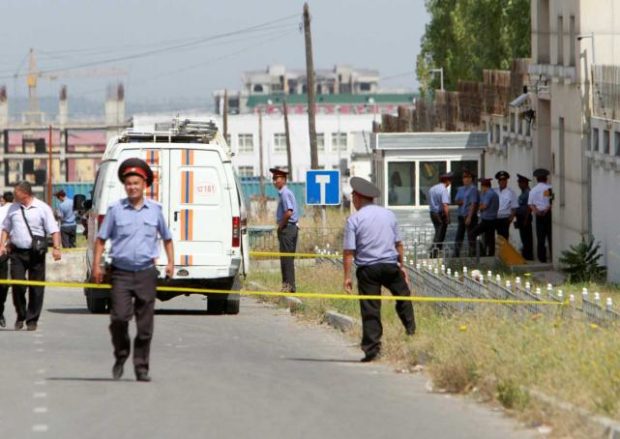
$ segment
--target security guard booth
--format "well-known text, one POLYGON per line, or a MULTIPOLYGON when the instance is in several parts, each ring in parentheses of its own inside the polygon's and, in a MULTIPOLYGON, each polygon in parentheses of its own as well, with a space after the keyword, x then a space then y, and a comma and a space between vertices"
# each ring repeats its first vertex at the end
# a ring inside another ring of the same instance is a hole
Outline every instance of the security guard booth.
POLYGON ((451 187, 451 195, 453 200, 457 188, 462 185, 462 170, 467 169, 480 176, 484 168, 484 150, 488 143, 488 134, 484 132, 413 132, 409 133, 374 133, 371 142, 374 179, 381 192, 376 203, 396 212, 401 225, 425 225, 429 224, 428 207, 428 189, 438 182, 439 175, 445 172, 452 172, 454 177, 451 187))

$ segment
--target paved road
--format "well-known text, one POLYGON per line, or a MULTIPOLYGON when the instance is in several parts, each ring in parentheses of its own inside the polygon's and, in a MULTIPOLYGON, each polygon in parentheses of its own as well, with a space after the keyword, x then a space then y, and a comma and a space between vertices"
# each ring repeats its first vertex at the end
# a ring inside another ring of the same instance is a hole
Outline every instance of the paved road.
MULTIPOLYGON (((1 370, 0 375, 0 434, 3 439, 24 438, 316 438, 532 438, 532 432, 520 430, 513 421, 482 406, 458 397, 430 394, 425 391, 425 377, 396 374, 383 364, 358 364, 360 353, 335 331, 297 322, 285 312, 247 299, 242 304, 242 313, 237 316, 208 316, 202 312, 205 303, 200 297, 180 298, 159 305, 151 362, 152 383, 135 383, 131 369, 119 383, 111 380, 112 353, 107 330, 108 317, 86 313, 81 292, 50 289, 47 293, 45 310, 38 332, 0 331, 1 370)), ((11 324, 15 316, 9 308, 7 319, 11 324)))

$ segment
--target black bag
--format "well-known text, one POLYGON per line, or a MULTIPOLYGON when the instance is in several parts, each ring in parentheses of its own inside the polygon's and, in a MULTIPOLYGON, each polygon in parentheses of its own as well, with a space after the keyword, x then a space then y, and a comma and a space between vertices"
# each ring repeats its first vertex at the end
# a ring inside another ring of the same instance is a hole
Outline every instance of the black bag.
POLYGON ((47 252, 48 248, 47 247, 47 241, 46 237, 38 236, 33 235, 30 227, 26 218, 24 209, 20 205, 21 212, 30 235, 32 239, 31 247, 31 251, 33 255, 38 256, 44 256, 47 252))

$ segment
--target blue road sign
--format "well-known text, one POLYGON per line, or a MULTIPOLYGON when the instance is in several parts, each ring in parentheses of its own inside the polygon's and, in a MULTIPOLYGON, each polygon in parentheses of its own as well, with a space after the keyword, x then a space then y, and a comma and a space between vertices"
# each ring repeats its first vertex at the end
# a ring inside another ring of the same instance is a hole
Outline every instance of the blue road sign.
POLYGON ((311 170, 306 172, 306 205, 339 205, 341 202, 341 179, 339 170, 311 170))

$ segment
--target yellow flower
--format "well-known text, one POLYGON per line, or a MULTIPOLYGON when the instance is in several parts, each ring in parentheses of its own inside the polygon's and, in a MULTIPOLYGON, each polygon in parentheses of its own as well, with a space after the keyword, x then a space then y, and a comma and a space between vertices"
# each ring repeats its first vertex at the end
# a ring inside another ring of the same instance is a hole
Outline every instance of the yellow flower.
POLYGON ((459 331, 463 332, 467 331, 467 325, 460 325, 459 330, 459 331))

